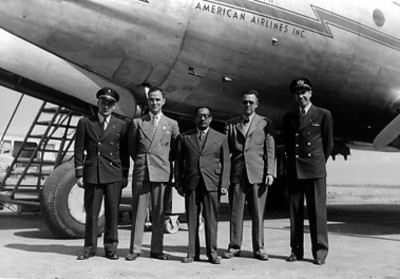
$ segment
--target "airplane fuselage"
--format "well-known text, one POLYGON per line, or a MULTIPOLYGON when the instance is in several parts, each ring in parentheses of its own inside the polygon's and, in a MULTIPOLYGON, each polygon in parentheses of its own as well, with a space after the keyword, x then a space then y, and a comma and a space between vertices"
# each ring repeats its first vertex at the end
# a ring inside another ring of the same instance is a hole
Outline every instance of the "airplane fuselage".
MULTIPOLYGON (((335 135, 341 139, 371 142, 374 136, 397 112, 399 102, 400 74, 400 8, 396 1, 356 1, 222 0, 122 0, 64 1, 44 0, 27 3, 23 0, 2 0, 0 7, 0 27, 6 32, 24 40, 19 43, 30 43, 71 64, 74 72, 65 74, 64 80, 74 76, 76 71, 99 83, 94 77, 119 86, 133 93, 138 103, 145 103, 144 83, 161 86, 167 94, 167 103, 164 109, 183 115, 191 115, 196 106, 205 105, 211 107, 215 119, 225 120, 240 113, 240 93, 252 88, 261 92, 261 103, 258 112, 271 118, 280 130, 283 113, 296 107, 288 88, 289 82, 296 77, 303 76, 309 78, 314 85, 313 103, 331 109, 335 122, 335 135)), ((49 70, 42 66, 33 74, 25 67, 17 67, 0 61, 0 68, 35 81, 39 73, 42 82, 52 78, 49 70)), ((127 100, 123 105, 122 114, 132 116, 136 102, 127 100)), ((35 61, 18 61, 33 65, 35 61)), ((89 98, 85 102, 94 101, 89 98)))

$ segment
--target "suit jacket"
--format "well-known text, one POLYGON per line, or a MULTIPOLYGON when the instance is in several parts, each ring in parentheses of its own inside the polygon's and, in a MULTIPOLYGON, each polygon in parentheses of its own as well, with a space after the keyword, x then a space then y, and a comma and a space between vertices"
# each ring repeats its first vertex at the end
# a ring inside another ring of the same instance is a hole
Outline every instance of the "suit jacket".
POLYGON ((104 131, 100 124, 97 114, 91 116, 82 118, 79 120, 76 131, 75 148, 74 147, 75 173, 77 178, 83 177, 85 183, 96 184, 107 184, 122 181, 122 178, 128 176, 129 168, 129 156, 127 148, 127 122, 117 118, 112 115, 106 130, 104 131), (85 157, 85 150, 86 152, 86 160, 85 157))
POLYGON ((198 138, 197 130, 193 129, 181 135, 178 139, 177 147, 176 170, 176 188, 184 187, 184 191, 188 193, 194 190, 198 186, 200 179, 203 179, 205 186, 208 191, 219 191, 220 188, 228 188, 229 184, 230 162, 228 145, 226 136, 210 128, 207 134, 203 147, 200 146, 198 138))
POLYGON ((171 181, 172 175, 172 163, 171 150, 176 139, 179 134, 179 128, 176 121, 164 115, 160 118, 156 131, 154 133, 154 128, 152 123, 150 114, 147 114, 139 118, 133 119, 129 131, 129 137, 128 141, 130 155, 134 162, 134 167, 133 176, 136 181, 165 182, 171 181))
POLYGON ((333 138, 333 122, 331 114, 328 110, 311 105, 310 109, 304 117, 303 121, 300 124, 300 116, 298 110, 287 113, 284 117, 284 131, 285 149, 288 161, 287 164, 287 174, 292 178, 303 179, 322 178, 326 177, 326 162, 333 148, 334 143, 333 138))
POLYGON ((275 160, 275 143, 273 135, 274 135, 275 131, 272 121, 265 117, 255 114, 250 124, 247 134, 244 133, 240 116, 228 122, 225 128, 225 132, 228 136, 228 142, 231 155, 231 183, 239 185, 244 168, 245 169, 248 177, 249 183, 254 184, 265 183, 265 177, 269 174, 275 176, 276 171, 275 160))

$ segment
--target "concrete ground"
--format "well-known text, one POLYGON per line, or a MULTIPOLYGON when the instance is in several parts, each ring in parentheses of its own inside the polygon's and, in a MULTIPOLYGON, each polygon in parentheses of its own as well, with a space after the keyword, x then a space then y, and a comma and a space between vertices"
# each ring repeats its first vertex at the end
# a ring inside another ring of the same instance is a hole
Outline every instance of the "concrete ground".
MULTIPOLYGON (((169 261, 161 261, 149 258, 149 248, 151 232, 145 232, 143 255, 134 262, 127 262, 123 258, 128 252, 130 237, 130 226, 122 223, 119 228, 120 243, 118 252, 121 258, 116 261, 111 261, 103 257, 105 252, 101 249, 102 239, 99 239, 100 248, 97 256, 86 261, 77 261, 76 256, 83 244, 83 240, 69 240, 55 239, 46 228, 39 214, 26 214, 18 215, 6 210, 0 211, 0 278, 177 278, 337 278, 400 278, 400 188, 380 186, 329 186, 328 191, 328 222, 330 249, 326 264, 322 266, 317 266, 311 263, 310 241, 308 231, 305 235, 305 261, 287 263, 284 258, 290 254, 289 241, 289 227, 288 212, 267 210, 264 227, 266 248, 270 256, 270 261, 262 262, 252 258, 251 245, 251 224, 247 217, 244 226, 244 237, 241 257, 230 260, 222 259, 221 265, 211 265, 206 260, 204 245, 204 231, 201 231, 202 261, 184 265, 179 260, 186 255, 187 245, 187 225, 182 223, 179 233, 172 235, 165 234, 165 252, 169 257, 169 261)), ((222 256, 228 245, 229 235, 228 206, 224 202, 221 206, 219 228, 219 252, 222 256)))

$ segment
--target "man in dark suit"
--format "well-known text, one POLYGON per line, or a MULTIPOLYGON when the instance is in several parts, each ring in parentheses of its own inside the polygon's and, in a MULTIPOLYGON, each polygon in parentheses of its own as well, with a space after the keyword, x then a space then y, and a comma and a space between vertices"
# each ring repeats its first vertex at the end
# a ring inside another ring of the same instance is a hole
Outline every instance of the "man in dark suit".
POLYGON ((133 198, 132 207, 132 226, 130 252, 125 259, 129 261, 135 260, 141 254, 145 221, 149 204, 149 197, 151 201, 152 235, 150 257, 162 260, 168 260, 167 256, 163 252, 163 239, 165 211, 167 196, 165 194, 169 189, 172 176, 172 155, 171 151, 175 140, 179 134, 179 129, 176 121, 166 116, 162 113, 162 108, 166 101, 164 94, 158 87, 151 87, 148 93, 148 104, 151 112, 139 118, 133 119, 129 131, 129 137, 128 142, 130 155, 134 162, 132 190, 133 198))
POLYGON ((333 148, 333 124, 332 117, 329 111, 312 105, 311 100, 313 89, 311 82, 305 78, 299 78, 292 81, 290 88, 298 105, 297 109, 286 114, 284 118, 284 131, 285 147, 287 158, 287 172, 289 184, 290 202, 291 244, 291 254, 286 260, 291 262, 303 259, 304 253, 303 249, 304 211, 304 196, 306 197, 308 217, 309 221, 312 246, 312 252, 315 264, 319 265, 324 264, 328 251, 328 241, 326 207, 326 163, 333 148))
POLYGON ((227 251, 223 257, 229 259, 240 255, 240 251, 242 243, 244 206, 246 202, 252 219, 252 242, 253 254, 256 259, 263 260, 268 260, 268 256, 264 247, 264 214, 268 187, 273 183, 275 172, 275 147, 274 136, 275 132, 272 120, 254 113, 259 103, 259 94, 256 90, 251 90, 242 94, 242 116, 236 118, 228 122, 225 131, 228 136, 228 140, 231 156, 231 182, 229 191, 230 213, 230 243, 227 251))
POLYGON ((205 222, 206 248, 209 262, 213 264, 220 264, 220 259, 217 252, 217 242, 218 210, 220 194, 226 195, 228 191, 230 164, 228 145, 227 140, 225 135, 216 131, 210 127, 212 116, 209 107, 200 107, 196 109, 195 122, 196 128, 184 133, 178 138, 176 168, 176 185, 178 192, 185 197, 186 213, 189 231, 189 245, 187 257, 182 259, 182 263, 190 263, 194 261, 198 261, 200 256, 199 238, 198 234, 199 226, 199 217, 201 210, 201 206, 205 222))
POLYGON ((126 187, 129 168, 129 155, 127 151, 127 122, 117 118, 112 114, 119 99, 118 93, 113 88, 101 88, 96 95, 98 99, 98 113, 94 115, 80 119, 77 126, 75 144, 75 163, 77 183, 79 187, 84 188, 84 204, 86 212, 85 239, 83 252, 79 253, 78 260, 85 260, 95 255, 97 247, 98 227, 98 217, 103 197, 104 195, 105 215, 104 246, 106 257, 112 260, 117 260, 118 256, 116 252, 118 242, 117 225, 117 220, 119 201, 122 187, 126 187))

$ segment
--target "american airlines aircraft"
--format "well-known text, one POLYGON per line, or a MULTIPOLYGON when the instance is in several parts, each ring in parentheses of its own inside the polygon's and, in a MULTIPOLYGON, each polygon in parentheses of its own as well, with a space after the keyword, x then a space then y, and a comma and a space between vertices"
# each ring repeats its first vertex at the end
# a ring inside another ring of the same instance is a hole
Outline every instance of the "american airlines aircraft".
MULTIPOLYGON (((348 147, 371 149, 373 140, 381 129, 399 113, 400 96, 400 0, 199 0, 0 0, 0 85, 85 113, 90 112, 96 103, 95 93, 100 87, 111 86, 119 91, 122 99, 118 104, 117 113, 130 118, 138 114, 138 108, 146 103, 146 85, 157 85, 164 89, 168 100, 164 109, 179 119, 188 118, 196 106, 207 105, 212 109, 215 120, 224 121, 240 113, 240 93, 251 88, 258 90, 261 94, 259 113, 270 117, 280 132, 283 114, 293 108, 294 103, 288 89, 289 81, 301 75, 311 80, 314 86, 313 102, 332 111, 335 123, 335 154, 347 155, 348 147)), ((377 143, 380 148, 398 136, 393 133, 377 143)), ((75 232, 66 235, 74 236, 75 232)))

